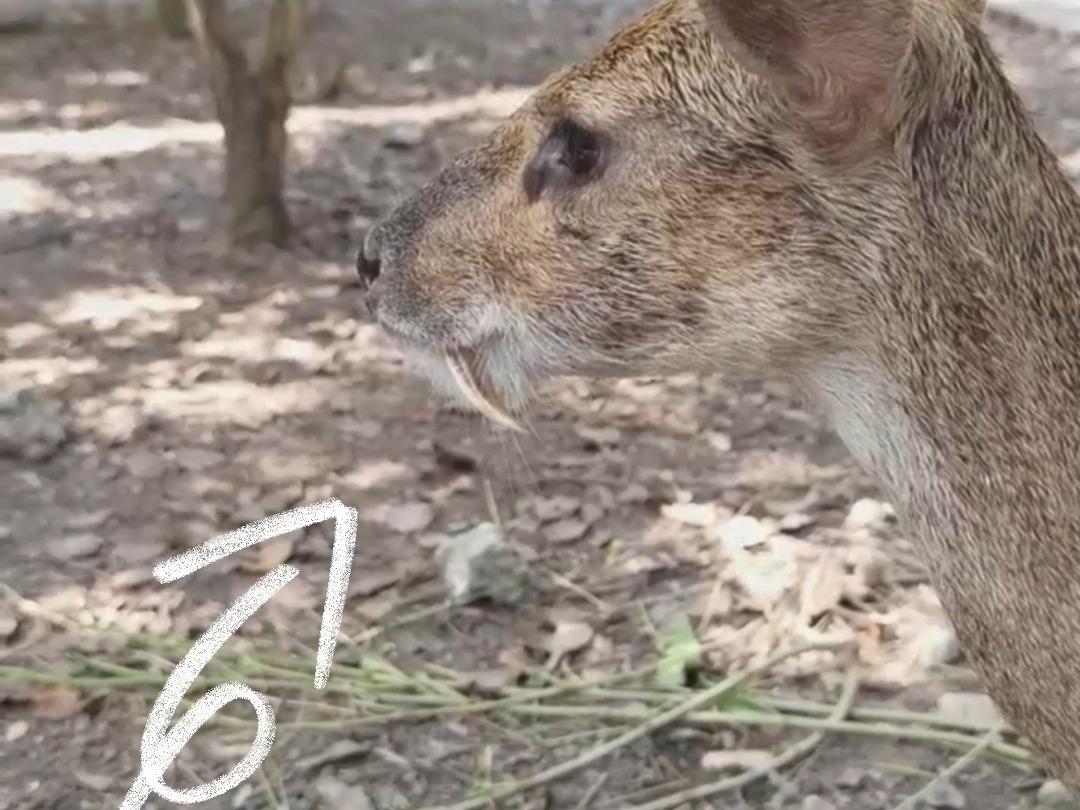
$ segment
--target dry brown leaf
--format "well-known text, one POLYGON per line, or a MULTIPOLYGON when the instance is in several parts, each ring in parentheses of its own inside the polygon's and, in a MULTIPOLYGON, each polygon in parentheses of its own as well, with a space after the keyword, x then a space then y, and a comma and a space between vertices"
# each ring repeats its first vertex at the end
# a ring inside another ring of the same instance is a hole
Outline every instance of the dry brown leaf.
POLYGON ((30 695, 34 715, 41 719, 54 720, 68 718, 78 713, 83 705, 82 697, 79 692, 64 686, 50 686, 35 689, 30 695))
POLYGON ((528 652, 523 644, 517 644, 500 651, 496 659, 499 664, 514 670, 520 673, 528 670, 533 664, 528 652))
POLYGON ((807 567, 800 586, 799 600, 801 616, 805 622, 835 608, 844 596, 845 574, 843 563, 834 555, 826 550, 807 567))
POLYGON ((295 540, 289 536, 285 536, 262 542, 255 547, 254 554, 239 565, 239 569, 245 573, 260 574, 265 574, 287 561, 293 555, 295 540))
POLYGON ((548 638, 545 646, 549 654, 546 665, 547 669, 553 669, 567 656, 584 649, 592 640, 595 634, 594 629, 584 622, 558 622, 552 635, 548 638))

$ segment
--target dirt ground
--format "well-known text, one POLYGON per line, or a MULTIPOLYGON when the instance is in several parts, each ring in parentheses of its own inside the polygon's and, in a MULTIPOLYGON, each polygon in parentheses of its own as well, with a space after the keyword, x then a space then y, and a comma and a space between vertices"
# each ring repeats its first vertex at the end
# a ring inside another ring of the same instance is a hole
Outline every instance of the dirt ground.
MULTIPOLYGON (((351 267, 363 228, 521 100, 531 84, 588 49, 634 6, 368 0, 347 10, 320 5, 297 79, 288 203, 298 230, 293 249, 229 256, 217 248, 219 135, 189 43, 163 42, 140 15, 117 8, 0 40, 0 808, 117 807, 138 771, 141 728, 164 679, 189 644, 260 575, 288 560, 301 575, 242 628, 218 657, 275 702, 279 732, 265 765, 246 784, 208 803, 214 807, 442 808, 507 787, 506 807, 631 807, 894 808, 980 739, 994 722, 889 510, 823 423, 772 380, 733 388, 718 378, 549 383, 530 415, 532 434, 519 439, 439 407, 364 319, 351 267), (336 663, 326 691, 310 688, 333 532, 327 523, 294 533, 166 586, 152 580, 153 564, 242 524, 333 495, 360 513, 357 549, 336 663), (798 640, 847 642, 844 651, 803 654, 760 674, 751 684, 696 707, 699 712, 620 742, 619 735, 798 640), (816 730, 823 736, 798 762, 695 804, 679 792, 740 774, 816 730), (858 685, 846 726, 822 722, 845 683, 858 685), (446 588, 468 571, 470 595, 450 605, 446 588), (609 680, 652 662, 661 669, 630 684, 609 680), (562 764, 531 790, 522 780, 562 764), (491 699, 510 699, 503 710, 476 708, 491 699), (496 538, 488 550, 470 553, 480 537, 496 538)), ((994 15, 986 23, 1045 134, 1072 171, 1080 172, 1080 44, 994 15)), ((924 807, 1004 810, 1050 801, 1038 771, 1008 734, 1006 747, 931 785, 924 807)), ((186 788, 220 776, 243 756, 251 738, 251 708, 239 703, 229 724, 201 731, 166 774, 168 784, 186 788)))

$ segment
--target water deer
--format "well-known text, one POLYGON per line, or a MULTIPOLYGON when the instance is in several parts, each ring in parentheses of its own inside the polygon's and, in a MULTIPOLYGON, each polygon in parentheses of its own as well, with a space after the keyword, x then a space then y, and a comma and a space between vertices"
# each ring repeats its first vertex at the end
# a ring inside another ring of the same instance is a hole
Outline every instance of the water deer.
POLYGON ((857 461, 874 473, 913 539, 969 659, 1011 726, 1026 736, 1070 789, 1080 789, 1080 200, 1003 72, 982 27, 982 0, 663 0, 622 28, 592 56, 553 75, 481 143, 463 154, 368 232, 357 260, 367 303, 380 325, 438 388, 511 427, 537 381, 556 375, 624 377, 694 372, 767 375, 788 381, 820 407, 857 461))

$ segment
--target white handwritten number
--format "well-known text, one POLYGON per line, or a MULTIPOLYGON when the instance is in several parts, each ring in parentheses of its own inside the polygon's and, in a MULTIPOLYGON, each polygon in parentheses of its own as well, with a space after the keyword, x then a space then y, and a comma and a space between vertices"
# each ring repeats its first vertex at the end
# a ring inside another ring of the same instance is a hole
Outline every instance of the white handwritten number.
MULTIPOLYGON (((208 628, 174 669, 150 712, 141 743, 141 770, 122 802, 120 810, 140 810, 152 792, 172 802, 186 804, 204 801, 221 795, 247 780, 267 758, 275 736, 275 717, 267 697, 242 683, 221 684, 205 694, 190 707, 171 730, 166 729, 188 689, 211 659, 238 628, 300 572, 293 566, 282 564, 258 580, 208 628), (162 777, 175 758, 200 727, 228 703, 243 699, 253 706, 257 719, 256 736, 246 756, 228 773, 202 785, 180 791, 166 785, 162 777)), ((177 580, 246 547, 328 519, 335 519, 334 541, 316 661, 315 688, 323 688, 327 682, 343 614, 356 538, 357 512, 333 498, 273 515, 219 536, 187 552, 159 563, 153 572, 161 584, 177 580)))

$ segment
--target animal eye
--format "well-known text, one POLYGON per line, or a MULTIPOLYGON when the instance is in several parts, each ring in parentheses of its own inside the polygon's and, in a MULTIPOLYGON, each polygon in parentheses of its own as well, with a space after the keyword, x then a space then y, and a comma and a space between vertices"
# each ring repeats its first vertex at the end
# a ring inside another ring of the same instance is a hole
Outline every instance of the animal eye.
POLYGON ((591 131, 571 120, 562 120, 550 133, 524 170, 523 183, 527 197, 531 200, 537 200, 545 189, 572 189, 593 181, 599 176, 606 162, 607 139, 599 133, 591 131))
POLYGON ((599 137, 595 134, 572 122, 565 122, 555 131, 555 141, 561 144, 562 151, 558 159, 560 163, 574 175, 579 177, 588 174, 594 170, 599 162, 601 154, 601 145, 599 137))

